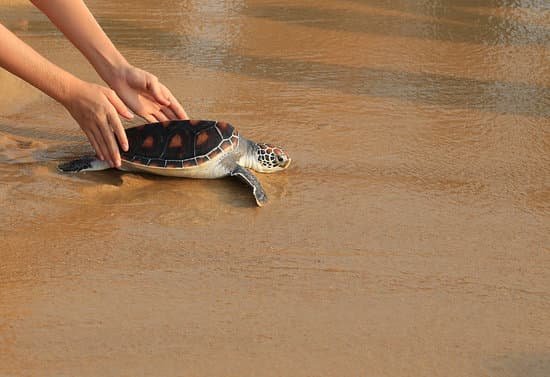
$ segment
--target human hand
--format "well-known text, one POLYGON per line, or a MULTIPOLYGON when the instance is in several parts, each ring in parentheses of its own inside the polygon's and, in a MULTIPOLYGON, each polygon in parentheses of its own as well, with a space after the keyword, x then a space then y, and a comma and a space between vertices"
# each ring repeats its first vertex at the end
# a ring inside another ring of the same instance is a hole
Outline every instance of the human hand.
POLYGON ((148 72, 127 64, 123 68, 117 69, 115 73, 105 78, 109 85, 129 108, 135 113, 150 122, 162 121, 180 119, 188 119, 186 112, 169 90, 160 82, 157 77, 148 72))
POLYGON ((71 86, 61 102, 67 109, 86 135, 93 147, 99 159, 107 161, 111 167, 121 167, 121 161, 119 149, 115 136, 124 152, 128 150, 128 143, 125 131, 118 114, 128 119, 134 117, 131 113, 113 90, 102 86, 89 83, 80 80, 76 80, 71 86))

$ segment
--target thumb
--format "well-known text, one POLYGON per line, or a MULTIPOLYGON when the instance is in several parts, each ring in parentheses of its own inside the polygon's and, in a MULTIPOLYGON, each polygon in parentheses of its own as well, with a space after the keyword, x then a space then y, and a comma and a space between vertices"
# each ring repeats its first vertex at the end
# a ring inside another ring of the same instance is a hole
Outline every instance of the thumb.
POLYGON ((110 91, 107 91, 106 95, 108 99, 115 108, 120 115, 129 120, 133 118, 134 115, 132 113, 127 107, 124 103, 113 90, 108 90, 110 91))
POLYGON ((159 81, 155 76, 151 75, 147 78, 146 89, 152 94, 156 101, 165 106, 169 106, 171 102, 167 99, 162 90, 161 85, 159 81))

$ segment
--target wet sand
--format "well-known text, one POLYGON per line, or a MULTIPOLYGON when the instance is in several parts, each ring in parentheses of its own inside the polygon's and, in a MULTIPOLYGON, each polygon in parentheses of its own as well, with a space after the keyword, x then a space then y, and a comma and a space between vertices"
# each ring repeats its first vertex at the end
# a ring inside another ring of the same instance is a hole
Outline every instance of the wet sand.
MULTIPOLYGON (((59 175, 56 164, 92 150, 64 108, 4 71, 0 71, 0 258, 0 376, 464 376, 541 377, 550 375, 550 12, 543 1, 380 1, 376 0, 268 1, 139 1, 119 3, 91 0, 87 4, 130 62, 158 74, 194 118, 227 119, 251 139, 285 145, 294 161, 288 172, 260 177, 272 202, 259 210, 245 186, 230 179, 211 181, 172 179, 110 171, 78 175, 59 175)), ((99 82, 93 70, 40 13, 23 1, 0 1, 0 21, 50 59, 83 78, 99 82)))

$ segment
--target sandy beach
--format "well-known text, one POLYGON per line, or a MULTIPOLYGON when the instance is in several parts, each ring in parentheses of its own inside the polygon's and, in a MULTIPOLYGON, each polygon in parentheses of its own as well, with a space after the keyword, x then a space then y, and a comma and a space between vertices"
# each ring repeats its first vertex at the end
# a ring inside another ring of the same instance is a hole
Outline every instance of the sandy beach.
MULTIPOLYGON (((0 376, 309 376, 550 377, 550 12, 542 1, 433 1, 328 0, 122 1, 91 0, 86 2, 109 36, 131 63, 160 76, 193 118, 228 120, 250 139, 283 145, 294 160, 289 170, 259 177, 271 200, 268 206, 257 208, 247 187, 231 179, 209 180, 174 179, 112 171, 70 175, 59 174, 56 164, 93 152, 81 131, 63 107, 2 69, 0 75, 0 376)), ((0 22, 49 59, 83 79, 100 83, 100 79, 79 52, 28 1, 0 1, 0 22)))

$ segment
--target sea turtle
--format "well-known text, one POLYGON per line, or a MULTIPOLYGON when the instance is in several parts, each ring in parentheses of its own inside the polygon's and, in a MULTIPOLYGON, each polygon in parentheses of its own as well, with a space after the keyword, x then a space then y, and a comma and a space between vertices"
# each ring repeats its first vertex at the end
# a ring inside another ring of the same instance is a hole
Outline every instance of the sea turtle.
MULTIPOLYGON (((125 171, 143 172, 166 176, 197 178, 218 178, 228 176, 237 176, 252 188, 258 206, 265 204, 267 197, 258 179, 247 168, 264 173, 276 172, 287 168, 292 161, 282 148, 267 144, 254 142, 242 137, 232 125, 226 122, 207 120, 176 120, 156 123, 152 123, 126 129, 129 146, 128 152, 121 151, 122 166, 118 169, 125 171)), ((57 167, 64 172, 94 171, 110 169, 108 163, 95 157, 88 156, 61 164, 57 167)))

